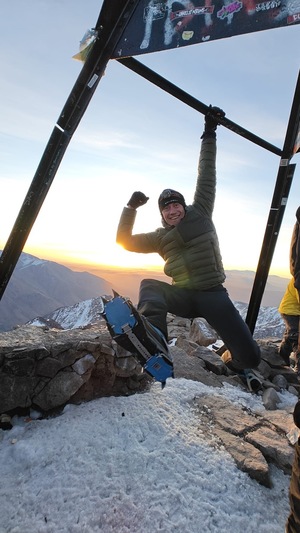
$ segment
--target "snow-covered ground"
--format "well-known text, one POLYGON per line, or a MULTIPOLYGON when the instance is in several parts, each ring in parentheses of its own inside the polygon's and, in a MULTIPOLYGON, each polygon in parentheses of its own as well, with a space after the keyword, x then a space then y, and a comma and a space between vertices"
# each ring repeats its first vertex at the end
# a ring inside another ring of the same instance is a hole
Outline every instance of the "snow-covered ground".
MULTIPOLYGON (((230 386, 218 389, 208 387, 198 382, 183 379, 169 380, 163 391, 157 382, 149 392, 128 397, 107 397, 77 406, 68 405, 59 417, 38 421, 32 412, 32 420, 14 417, 11 431, 0 431, 0 533, 7 533, 210 533, 283 533, 289 510, 288 495, 289 477, 274 467, 271 470, 273 488, 269 489, 260 485, 238 469, 230 455, 222 448, 212 446, 197 423, 197 414, 192 405, 193 398, 202 394, 223 395, 235 404, 247 406, 253 410, 264 410, 260 398, 230 386)), ((281 394, 282 406, 296 404, 295 397, 286 392, 281 394)))

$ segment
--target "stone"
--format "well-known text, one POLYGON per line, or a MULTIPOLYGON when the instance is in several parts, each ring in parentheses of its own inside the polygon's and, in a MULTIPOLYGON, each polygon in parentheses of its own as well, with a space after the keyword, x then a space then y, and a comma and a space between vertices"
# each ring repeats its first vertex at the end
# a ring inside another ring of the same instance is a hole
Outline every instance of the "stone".
POLYGON ((95 364, 96 360, 91 354, 87 354, 75 362, 72 366, 72 368, 77 374, 82 375, 91 370, 95 364))
POLYGON ((206 348, 200 347, 193 352, 193 356, 201 358, 200 359, 204 362, 207 369, 213 372, 218 375, 227 374, 227 368, 220 356, 211 350, 206 348))
POLYGON ((262 398, 265 408, 271 410, 276 409, 277 405, 280 403, 280 399, 278 395, 274 389, 272 388, 267 388, 263 393, 263 398, 262 398))
POLYGON ((265 426, 259 428, 255 431, 248 433, 245 437, 246 441, 249 442, 259 449, 263 454, 267 461, 271 461, 286 473, 290 475, 294 457, 294 449, 288 442, 287 438, 265 426))
POLYGON ((294 454, 294 450, 288 441, 287 434, 290 430, 292 417, 288 418, 286 413, 276 413, 271 424, 267 417, 256 413, 252 413, 238 407, 222 397, 203 395, 194 400, 194 405, 199 416, 200 427, 206 428, 212 434, 219 437, 227 451, 231 454, 238 467, 265 486, 270 487, 269 463, 273 462, 286 473, 290 473, 294 454))
POLYGON ((217 376, 212 373, 208 373, 202 360, 187 354, 182 350, 176 346, 170 348, 170 352, 172 356, 173 360, 174 368, 174 377, 178 378, 182 377, 196 381, 199 381, 209 386, 220 387, 222 386, 222 381, 219 380, 217 376))
POLYGON ((62 363, 58 360, 54 358, 50 357, 48 357, 40 361, 37 361, 36 366, 36 375, 38 376, 42 376, 51 378, 55 376, 60 369, 61 371, 62 365, 62 363))
MULTIPOLYGON (((126 395, 145 392, 152 386, 153 379, 142 370, 141 366, 130 353, 118 346, 111 338, 106 328, 99 328, 96 324, 84 329, 60 330, 26 325, 0 335, 0 416, 4 415, 4 420, 20 412, 37 410, 41 417, 59 413, 66 404, 87 401, 100 397, 114 395, 126 395)), ((261 342, 262 360, 258 370, 262 378, 262 401, 265 409, 259 412, 253 412, 230 402, 218 394, 218 390, 223 388, 225 383, 251 394, 238 376, 234 374, 228 375, 228 370, 217 353, 208 348, 214 335, 201 319, 191 326, 190 320, 168 315, 169 336, 173 339, 170 352, 174 362, 174 377, 194 380, 214 388, 214 394, 195 398, 193 405, 199 427, 210 439, 211 446, 224 447, 242 471, 266 487, 270 486, 269 464, 273 463, 286 473, 290 472, 294 449, 287 436, 294 431, 292 408, 281 408, 278 393, 282 390, 294 391, 296 403, 300 387, 299 380, 292 369, 284 365, 278 354, 278 343, 268 339, 261 342), (195 328, 201 329, 201 335, 197 331, 195 343, 195 328)))
POLYGON ((39 409, 43 411, 48 411, 66 404, 76 391, 81 387, 84 382, 82 377, 75 372, 61 371, 52 380, 48 382, 39 394, 32 396, 32 405, 35 405, 39 409))
POLYGON ((218 338, 216 331, 212 328, 204 318, 195 318, 192 323, 190 331, 190 338, 195 342, 201 346, 208 346, 216 342, 218 338))
POLYGON ((117 358, 109 332, 99 332, 97 327, 84 330, 53 330, 41 328, 34 326, 24 326, 16 328, 12 331, 0 334, 0 413, 26 408, 35 407, 46 412, 55 408, 62 407, 76 395, 77 400, 82 397, 86 400, 90 400, 101 395, 118 394, 118 383, 123 393, 128 394, 141 390, 147 385, 145 380, 137 381, 130 379, 141 372, 141 367, 132 356, 121 359, 126 362, 125 369, 117 358), (93 385, 85 387, 82 394, 78 393, 90 379, 93 385), (130 389, 134 382, 134 390, 130 389), (123 377, 125 383, 121 383, 123 377))
POLYGON ((273 378, 272 382, 279 387, 279 389, 283 390, 287 390, 288 384, 287 378, 282 375, 282 374, 278 374, 273 378))
POLYGON ((261 452, 256 448, 239 437, 222 430, 216 428, 215 432, 222 442, 228 452, 233 458, 238 468, 242 471, 247 473, 250 477, 266 487, 271 488, 271 483, 268 463, 261 452))

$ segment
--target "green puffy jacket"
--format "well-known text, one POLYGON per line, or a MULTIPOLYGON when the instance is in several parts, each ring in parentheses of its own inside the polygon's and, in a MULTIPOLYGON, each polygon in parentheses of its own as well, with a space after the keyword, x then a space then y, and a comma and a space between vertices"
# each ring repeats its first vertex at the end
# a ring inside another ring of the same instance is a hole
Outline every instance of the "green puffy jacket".
POLYGON ((177 226, 169 226, 161 227, 152 232, 140 234, 132 234, 136 214, 136 210, 124 207, 119 223, 117 233, 117 243, 122 245, 126 250, 141 253, 150 253, 157 252, 165 261, 164 273, 172 278, 173 283, 181 287, 206 290, 216 286, 224 282, 225 276, 216 232, 212 219, 216 189, 216 139, 209 137, 202 140, 198 169, 198 175, 193 204, 186 207, 186 214, 177 226))

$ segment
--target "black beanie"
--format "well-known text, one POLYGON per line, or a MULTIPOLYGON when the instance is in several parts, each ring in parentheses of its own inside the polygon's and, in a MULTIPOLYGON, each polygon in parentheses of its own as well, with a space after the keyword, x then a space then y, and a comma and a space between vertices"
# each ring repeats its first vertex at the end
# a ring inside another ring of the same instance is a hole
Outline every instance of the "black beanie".
POLYGON ((160 212, 168 205, 172 203, 177 203, 181 204, 186 210, 186 205, 185 200, 182 194, 172 189, 164 189, 160 195, 158 200, 158 204, 160 212))

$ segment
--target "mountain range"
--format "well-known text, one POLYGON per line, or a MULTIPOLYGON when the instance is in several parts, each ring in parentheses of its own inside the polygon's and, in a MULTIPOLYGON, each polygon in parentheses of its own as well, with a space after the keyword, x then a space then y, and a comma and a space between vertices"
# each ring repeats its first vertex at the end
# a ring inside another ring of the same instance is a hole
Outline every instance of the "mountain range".
MULTIPOLYGON (((135 303, 137 302, 139 283, 145 277, 149 277, 169 281, 162 273, 143 271, 120 271, 105 269, 97 269, 97 275, 87 272, 79 272, 55 262, 41 259, 23 252, 20 257, 7 288, 0 302, 0 331, 8 331, 14 327, 34 320, 35 318, 47 320, 49 324, 66 329, 84 326, 99 320, 101 304, 99 295, 112 295, 112 288, 123 295, 128 297, 135 303)), ((278 305, 288 283, 288 279, 277 276, 269 276, 255 330, 255 336, 264 329, 264 336, 281 336, 283 329, 282 320, 277 310, 278 305), (270 332, 266 335, 266 328, 270 332)), ((225 285, 232 299, 243 317, 245 317, 252 288, 255 273, 251 271, 243 271, 234 270, 226 272, 227 277, 225 285)))
MULTIPOLYGON (((128 295, 133 302, 137 302, 140 282, 145 278, 153 278, 163 281, 170 282, 170 278, 164 275, 163 271, 142 269, 136 270, 130 269, 111 269, 99 266, 94 266, 89 272, 102 277, 110 282, 112 287, 118 292, 123 295, 128 295)), ((226 279, 224 285, 227 289, 232 300, 248 303, 250 299, 252 289, 255 276, 255 271, 226 270, 226 279)), ((289 280, 290 279, 274 275, 269 275, 262 300, 262 306, 267 306, 278 307, 289 280)), ((77 266, 76 269, 84 269, 84 265, 77 266)), ((74 268, 69 264, 70 268, 74 268)))
MULTIPOLYGON (((105 326, 105 322, 100 315, 103 308, 102 301, 100 297, 78 303, 72 306, 61 308, 43 317, 37 317, 29 322, 29 324, 39 326, 47 326, 51 328, 62 329, 69 329, 84 328, 96 324, 101 328, 105 326)), ((281 339, 284 329, 284 324, 280 314, 278 312, 277 308, 271 307, 261 307, 257 319, 253 338, 260 339, 271 337, 281 339)), ((246 319, 248 304, 240 302, 234 302, 235 306, 243 318, 246 319)))
POLYGON ((0 302, 0 331, 7 331, 18 325, 23 324, 37 316, 44 316, 62 307, 70 306, 102 294, 111 294, 111 286, 106 280, 87 272, 75 272, 64 266, 52 261, 43 260, 26 253, 22 253, 8 285, 0 302))

